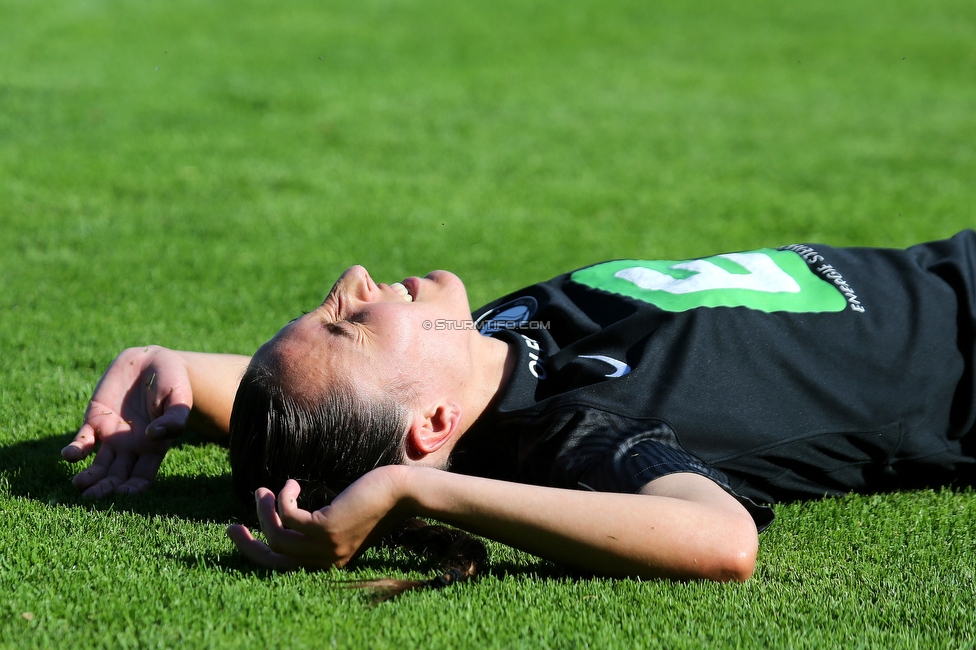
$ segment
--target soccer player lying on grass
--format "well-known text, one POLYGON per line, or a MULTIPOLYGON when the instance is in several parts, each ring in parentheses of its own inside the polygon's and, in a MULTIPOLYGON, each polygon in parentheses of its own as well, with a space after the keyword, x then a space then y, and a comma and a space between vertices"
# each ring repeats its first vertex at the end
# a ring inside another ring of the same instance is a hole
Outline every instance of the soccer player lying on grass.
MULTIPOLYGON (((442 270, 389 285, 375 283, 361 266, 346 270, 320 307, 285 326, 252 357, 176 352, 157 347, 127 349, 113 362, 96 389, 81 430, 62 456, 76 462, 102 443, 93 464, 73 479, 90 496, 140 492, 150 484, 173 437, 189 426, 229 438, 234 487, 244 499, 254 495, 266 545, 240 525, 227 530, 243 554, 262 566, 281 568, 342 566, 411 517, 432 518, 588 572, 606 575, 746 580, 753 572, 759 532, 772 521, 772 502, 971 480, 974 463, 976 296, 976 232, 966 231, 948 240, 897 250, 798 245, 684 261, 614 261, 591 266, 504 296, 472 314, 459 278, 442 270)), ((478 568, 454 548, 455 568, 422 585, 437 586, 470 576, 478 568)), ((421 547, 415 525, 398 539, 421 547)))

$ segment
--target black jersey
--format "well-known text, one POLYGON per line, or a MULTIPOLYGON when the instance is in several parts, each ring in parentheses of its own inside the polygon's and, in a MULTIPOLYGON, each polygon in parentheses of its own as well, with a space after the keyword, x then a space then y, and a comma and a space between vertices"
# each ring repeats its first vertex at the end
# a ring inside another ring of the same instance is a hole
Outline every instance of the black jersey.
POLYGON ((713 479, 746 505, 762 529, 773 517, 761 504, 915 485, 974 464, 974 459, 962 450, 961 439, 973 430, 976 416, 973 375, 976 322, 976 232, 966 231, 949 240, 898 250, 796 245, 682 261, 617 260, 584 268, 510 294, 476 311, 473 316, 481 333, 502 338, 517 349, 518 359, 511 377, 488 410, 461 439, 452 455, 453 471, 556 487, 635 492, 653 478, 688 470, 713 479))

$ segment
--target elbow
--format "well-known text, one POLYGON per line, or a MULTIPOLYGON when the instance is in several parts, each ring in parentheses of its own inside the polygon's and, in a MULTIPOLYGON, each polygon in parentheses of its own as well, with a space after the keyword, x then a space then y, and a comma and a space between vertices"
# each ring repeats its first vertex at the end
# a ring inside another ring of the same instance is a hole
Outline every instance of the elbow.
POLYGON ((712 579, 724 582, 731 581, 745 582, 753 575, 755 569, 758 550, 758 532, 752 518, 739 518, 725 530, 722 548, 717 554, 718 561, 715 567, 716 572, 712 579))
POLYGON ((682 550, 677 557, 672 557, 672 563, 647 567, 637 574, 643 577, 664 577, 681 580, 707 580, 717 582, 745 582, 754 574, 758 550, 758 532, 752 518, 748 516, 744 518, 735 517, 721 518, 703 535, 680 546, 682 550))
POLYGON ((734 557, 730 558, 723 568, 722 575, 719 580, 725 582, 731 581, 744 582, 750 578, 754 573, 756 562, 756 551, 741 550, 734 557))

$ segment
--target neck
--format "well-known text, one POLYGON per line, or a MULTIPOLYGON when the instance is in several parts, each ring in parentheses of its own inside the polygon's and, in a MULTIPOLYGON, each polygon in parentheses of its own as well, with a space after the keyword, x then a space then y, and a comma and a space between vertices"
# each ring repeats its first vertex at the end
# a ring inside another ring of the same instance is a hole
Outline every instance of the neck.
POLYGON ((518 354, 509 343, 496 338, 479 334, 479 345, 475 346, 474 365, 477 380, 469 384, 470 392, 464 404, 465 408, 458 437, 464 434, 492 404, 511 376, 518 354))
POLYGON ((447 467, 450 455, 458 441, 473 425, 492 404, 509 379, 517 359, 517 352, 508 344, 501 340, 476 334, 477 338, 471 348, 471 363, 468 370, 455 388, 461 407, 461 420, 451 439, 425 459, 424 464, 436 467, 447 467))

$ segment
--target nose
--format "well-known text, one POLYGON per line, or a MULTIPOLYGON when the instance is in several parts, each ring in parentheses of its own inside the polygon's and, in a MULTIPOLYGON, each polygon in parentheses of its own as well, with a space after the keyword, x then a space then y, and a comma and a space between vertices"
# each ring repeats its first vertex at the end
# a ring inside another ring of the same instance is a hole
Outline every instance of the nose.
POLYGON ((355 265, 346 270, 339 278, 333 290, 333 293, 347 299, 351 299, 363 302, 369 302, 373 300, 375 294, 376 286, 363 266, 355 265))

